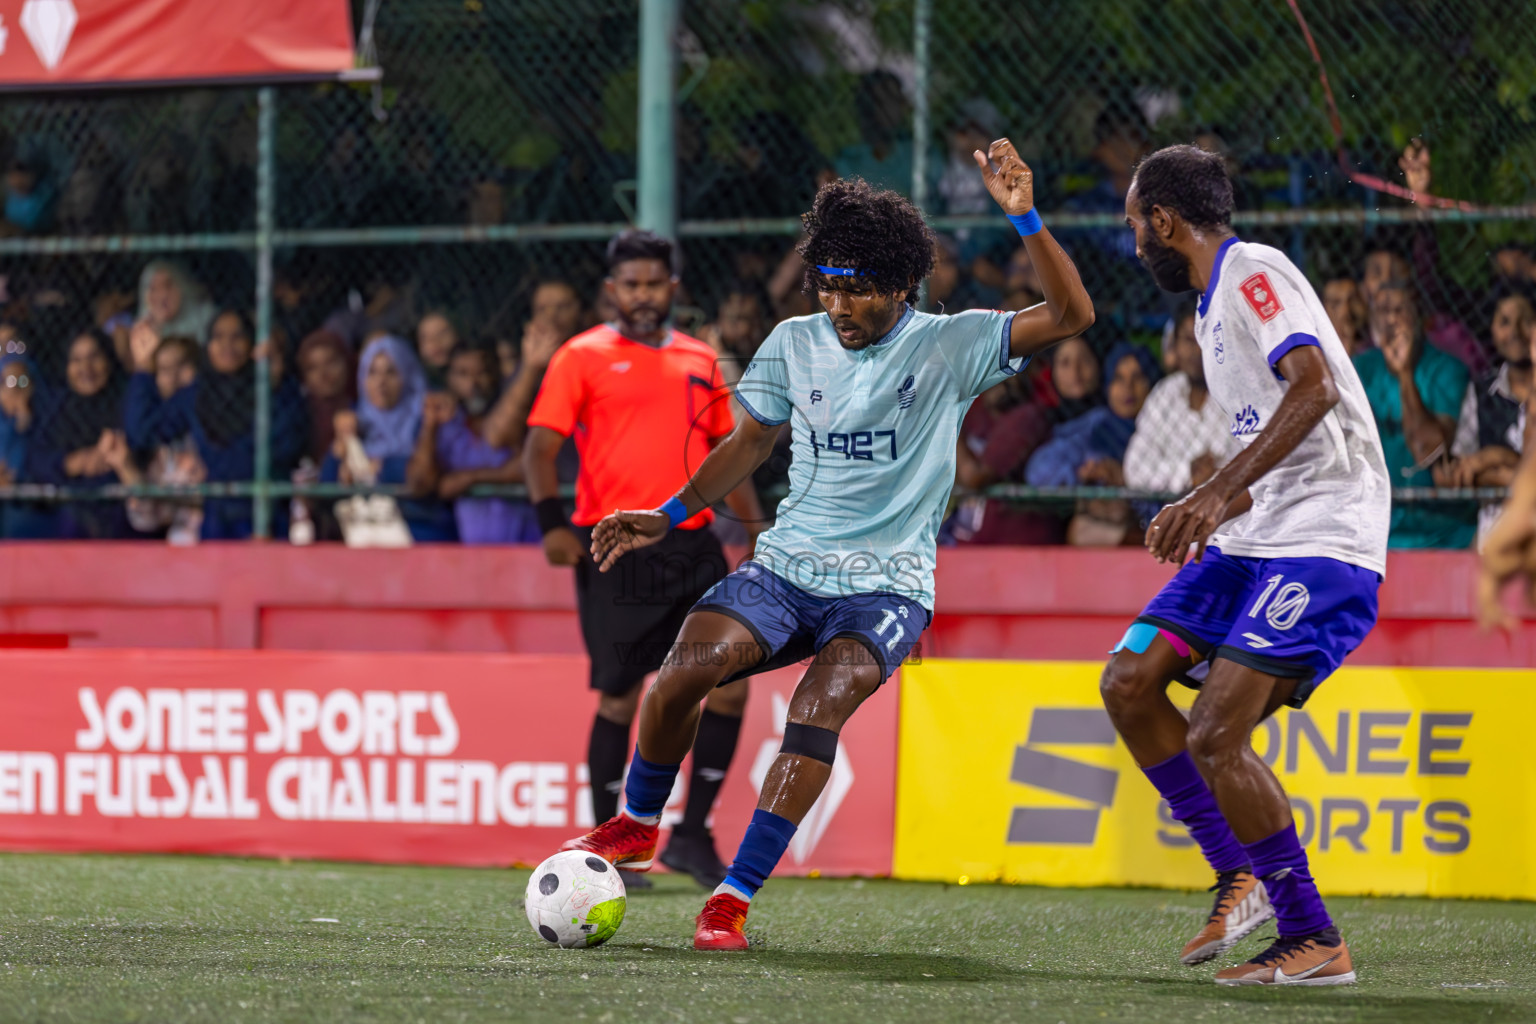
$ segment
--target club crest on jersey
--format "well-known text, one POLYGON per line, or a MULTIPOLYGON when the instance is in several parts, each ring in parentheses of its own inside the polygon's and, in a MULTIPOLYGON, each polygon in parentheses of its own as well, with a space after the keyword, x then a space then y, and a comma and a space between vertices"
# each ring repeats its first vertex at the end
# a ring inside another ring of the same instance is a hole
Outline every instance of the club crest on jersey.
POLYGON ((909 375, 898 388, 897 392, 899 403, 899 408, 904 410, 910 408, 916 398, 915 375, 909 375))
POLYGON ((1239 285, 1241 291, 1262 322, 1268 322, 1280 313, 1284 308, 1267 278, 1266 273, 1260 272, 1249 277, 1239 285))
POLYGON ((1246 405, 1235 418, 1231 430, 1231 434, 1234 438, 1257 433, 1260 425, 1260 417, 1252 405, 1246 405))

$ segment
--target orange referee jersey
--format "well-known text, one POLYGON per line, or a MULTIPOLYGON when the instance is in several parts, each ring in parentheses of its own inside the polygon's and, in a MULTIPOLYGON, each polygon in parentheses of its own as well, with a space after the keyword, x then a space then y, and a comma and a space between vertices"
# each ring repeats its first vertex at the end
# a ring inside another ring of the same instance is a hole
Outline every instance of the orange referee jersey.
MULTIPOLYGON (((728 393, 718 372, 715 353, 708 345, 674 330, 659 348, 629 340, 607 325, 599 325, 565 342, 550 362, 528 420, 528 426, 543 426, 566 436, 575 433, 580 462, 574 524, 593 525, 612 510, 656 508, 681 489, 720 437, 734 428, 728 393)), ((707 509, 681 525, 689 530, 707 525, 714 515, 707 509)))

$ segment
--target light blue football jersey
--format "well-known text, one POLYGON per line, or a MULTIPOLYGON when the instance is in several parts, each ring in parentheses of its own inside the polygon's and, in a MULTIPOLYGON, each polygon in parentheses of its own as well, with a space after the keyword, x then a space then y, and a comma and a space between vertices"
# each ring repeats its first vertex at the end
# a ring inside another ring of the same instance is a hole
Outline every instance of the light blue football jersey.
POLYGON ((764 424, 792 424, 792 454, 788 495, 778 507, 776 523, 758 539, 755 560, 794 585, 813 594, 830 597, 881 591, 901 594, 932 610, 937 535, 955 478, 956 445, 961 423, 974 398, 1024 367, 1025 360, 1008 358, 1012 313, 976 310, 949 316, 916 312, 909 307, 889 334, 861 351, 845 350, 825 313, 780 322, 758 351, 737 385, 736 396, 745 411, 764 424))

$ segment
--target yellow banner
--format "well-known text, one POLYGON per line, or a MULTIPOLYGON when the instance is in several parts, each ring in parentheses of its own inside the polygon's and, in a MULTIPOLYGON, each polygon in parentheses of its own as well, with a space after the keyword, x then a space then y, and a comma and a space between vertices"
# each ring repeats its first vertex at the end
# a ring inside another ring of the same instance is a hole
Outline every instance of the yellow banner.
MULTIPOLYGON (((894 875, 910 879, 996 881, 1075 886, 1128 885, 1191 888, 1210 884, 1211 873, 1185 830, 1173 819, 1114 731, 1098 697, 1099 664, 929 660, 903 668, 894 875)), ((1536 671, 1345 668, 1324 683, 1302 711, 1285 709, 1254 732, 1254 748, 1275 771, 1288 793, 1319 886, 1330 894, 1389 894, 1536 899, 1536 671)), ((1195 693, 1175 684, 1169 695, 1187 707, 1195 693)))

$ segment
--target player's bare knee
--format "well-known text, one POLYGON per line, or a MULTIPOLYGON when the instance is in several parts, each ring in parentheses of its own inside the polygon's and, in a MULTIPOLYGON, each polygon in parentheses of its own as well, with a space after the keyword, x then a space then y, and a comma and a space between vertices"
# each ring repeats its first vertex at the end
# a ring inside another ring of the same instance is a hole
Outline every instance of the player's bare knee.
POLYGON ((680 700, 695 703, 709 695, 730 671, 731 645, 725 641, 693 641, 678 639, 658 675, 656 689, 663 700, 680 700))
POLYGON ((1249 748, 1251 731, 1211 713, 1200 714, 1198 706, 1191 718, 1187 739, 1190 754, 1204 774, 1221 773, 1237 767, 1244 759, 1249 748))
POLYGON ((1100 686, 1101 698, 1112 715, 1134 712, 1137 706, 1155 697, 1166 685, 1166 680, 1160 679, 1147 660, 1121 652, 1113 655, 1101 674, 1100 686))
POLYGON ((847 718, 883 683, 883 669, 868 656, 867 649, 857 645, 867 655, 863 659, 852 657, 823 670, 815 669, 803 679, 791 700, 787 721, 839 730, 847 718))

